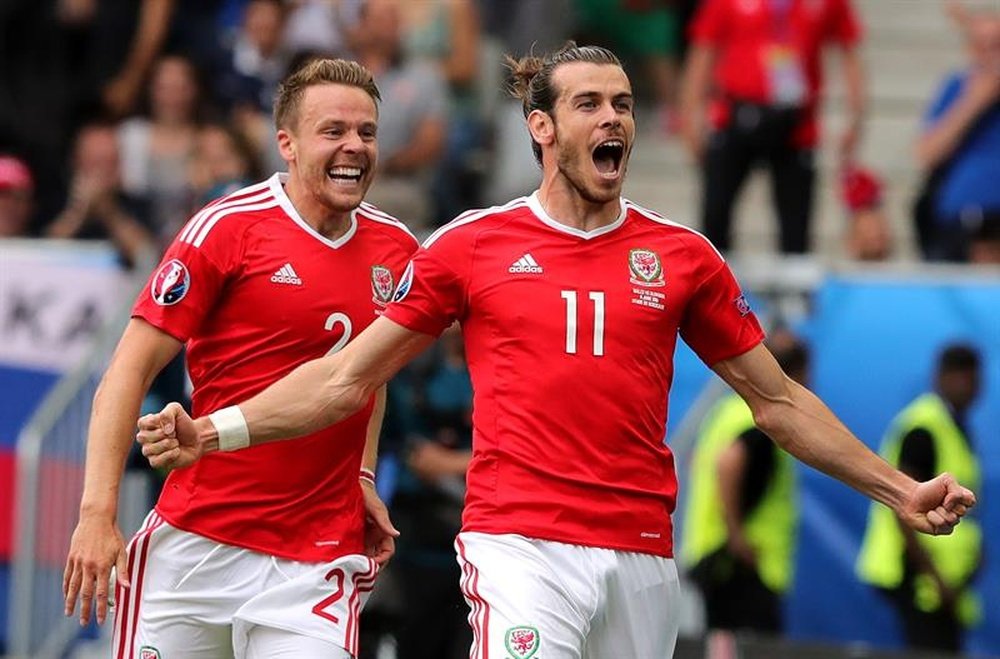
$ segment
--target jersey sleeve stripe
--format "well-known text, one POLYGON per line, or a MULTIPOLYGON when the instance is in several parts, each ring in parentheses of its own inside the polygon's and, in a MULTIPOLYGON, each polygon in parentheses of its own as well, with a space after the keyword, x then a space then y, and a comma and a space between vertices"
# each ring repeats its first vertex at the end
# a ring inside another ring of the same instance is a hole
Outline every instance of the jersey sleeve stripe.
POLYGON ((262 201, 274 195, 266 189, 253 195, 237 198, 228 197, 216 203, 209 205, 197 213, 188 223, 181 233, 179 239, 183 242, 192 242, 193 237, 201 228, 211 214, 223 209, 262 201))
POLYGON ((210 232, 220 220, 229 215, 236 213, 246 212, 269 209, 278 206, 278 201, 272 197, 268 200, 257 204, 242 205, 242 204, 220 209, 205 217, 206 221, 198 234, 193 240, 187 240, 195 247, 200 247, 210 232))
POLYGON ((724 257, 710 240, 700 232, 687 226, 669 220, 658 213, 640 206, 626 199, 625 204, 627 208, 633 210, 641 215, 654 222, 664 225, 682 229, 697 236, 706 242, 719 257, 721 260, 725 261, 724 257))
POLYGON ((491 215, 511 210, 520 206, 527 206, 527 198, 521 197, 501 206, 495 206, 484 209, 476 209, 470 210, 458 216, 453 220, 438 229, 427 238, 423 243, 423 247, 427 248, 449 231, 472 222, 479 220, 491 215))

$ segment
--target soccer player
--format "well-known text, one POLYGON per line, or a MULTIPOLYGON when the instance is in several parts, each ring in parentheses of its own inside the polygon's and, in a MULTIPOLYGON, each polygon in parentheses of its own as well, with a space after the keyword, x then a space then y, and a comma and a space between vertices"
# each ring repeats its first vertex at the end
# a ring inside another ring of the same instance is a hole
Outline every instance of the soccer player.
POLYGON ((331 429, 326 423, 296 441, 235 453, 221 453, 192 467, 171 472, 157 504, 126 550, 115 520, 119 485, 140 403, 154 375, 186 344, 196 415, 218 409, 256 393, 310 359, 337 352, 384 311, 396 282, 418 244, 402 224, 362 201, 377 168, 377 89, 369 71, 353 61, 317 60, 291 75, 281 86, 274 106, 279 148, 290 170, 220 199, 196 214, 178 235, 134 306, 133 315, 94 400, 79 524, 73 536, 64 581, 67 616, 81 598, 80 623, 107 616, 109 569, 116 567, 115 657, 215 657, 236 656, 356 656, 358 616, 379 567, 394 552, 394 530, 372 480, 385 391, 374 388, 344 422, 331 429))
POLYGON ((456 541, 474 638, 471 656, 661 659, 671 654, 676 639, 680 601, 670 526, 677 486, 672 456, 663 439, 677 333, 747 401, 759 426, 789 452, 892 507, 906 524, 927 533, 947 533, 976 499, 946 474, 919 484, 871 453, 815 396, 786 376, 762 343, 763 333, 722 256, 700 235, 620 197, 635 133, 633 97, 628 79, 615 55, 606 49, 570 44, 553 54, 510 62, 543 178, 539 191, 500 207, 463 214, 431 236, 408 267, 386 312, 341 353, 305 364, 262 393, 208 418, 190 419, 176 403, 140 420, 139 440, 153 465, 185 466, 230 449, 300 435, 354 413, 390 377, 456 319, 461 321, 474 393, 474 432, 463 528, 456 541))

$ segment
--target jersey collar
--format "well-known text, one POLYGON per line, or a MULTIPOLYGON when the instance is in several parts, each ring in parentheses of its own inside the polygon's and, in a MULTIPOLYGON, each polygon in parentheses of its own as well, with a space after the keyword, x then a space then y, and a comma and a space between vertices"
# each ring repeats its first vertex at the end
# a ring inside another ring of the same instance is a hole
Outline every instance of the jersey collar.
POLYGON ((547 214, 538 197, 537 190, 527 198, 528 206, 537 217, 545 224, 558 231, 587 240, 601 236, 616 230, 623 224, 626 216, 626 208, 623 201, 619 196, 619 205, 620 209, 619 216, 610 224, 587 231, 568 226, 556 220, 547 214))
POLYGON ((285 192, 284 185, 288 178, 288 173, 275 173, 268 182, 271 189, 280 206, 290 218, 304 230, 315 238, 329 247, 337 249, 346 244, 356 233, 358 224, 357 215, 357 209, 352 210, 350 214, 350 225, 347 231, 336 240, 331 240, 319 233, 307 222, 300 216, 285 192))

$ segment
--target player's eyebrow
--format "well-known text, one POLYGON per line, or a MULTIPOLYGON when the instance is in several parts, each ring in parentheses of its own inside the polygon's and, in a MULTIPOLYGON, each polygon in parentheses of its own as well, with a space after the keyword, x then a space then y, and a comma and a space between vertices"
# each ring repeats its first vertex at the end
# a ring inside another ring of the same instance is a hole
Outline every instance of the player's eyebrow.
MULTIPOLYGON (((569 101, 575 101, 589 98, 590 99, 599 99, 604 96, 601 92, 595 91, 587 90, 585 91, 578 92, 570 97, 569 101)), ((630 92, 621 92, 612 96, 612 101, 616 101, 625 100, 632 101, 634 95, 630 92)))

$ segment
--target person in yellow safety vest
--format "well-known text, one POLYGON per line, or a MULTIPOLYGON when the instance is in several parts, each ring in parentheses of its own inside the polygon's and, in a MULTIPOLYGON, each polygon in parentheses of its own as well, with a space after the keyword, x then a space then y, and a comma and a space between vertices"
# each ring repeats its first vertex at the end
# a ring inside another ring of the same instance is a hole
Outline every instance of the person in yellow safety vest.
MULTIPOLYGON (((797 507, 793 460, 754 425, 753 414, 741 397, 733 393, 719 401, 705 419, 692 458, 690 490, 682 536, 681 558, 704 597, 708 628, 730 630, 747 629, 762 633, 779 634, 782 630, 781 599, 791 580, 797 521, 797 507)), ((776 331, 768 341, 769 347, 786 374, 806 386, 809 354, 804 344, 788 331, 776 331)))
MULTIPOLYGON (((960 648, 963 629, 976 624, 981 616, 980 603, 969 585, 981 564, 982 531, 977 519, 966 517, 951 535, 919 537, 898 521, 890 509, 874 504, 870 510, 867 527, 857 564, 857 571, 861 580, 878 588, 886 594, 899 612, 907 644, 911 647, 957 652, 960 648)), ((937 366, 935 392, 921 395, 895 417, 883 441, 881 453, 885 459, 913 478, 921 480, 943 471, 949 472, 963 485, 978 492, 981 480, 979 465, 974 455, 966 424, 967 411, 978 395, 980 387, 980 358, 977 350, 965 344, 952 344, 942 351, 937 366)))

